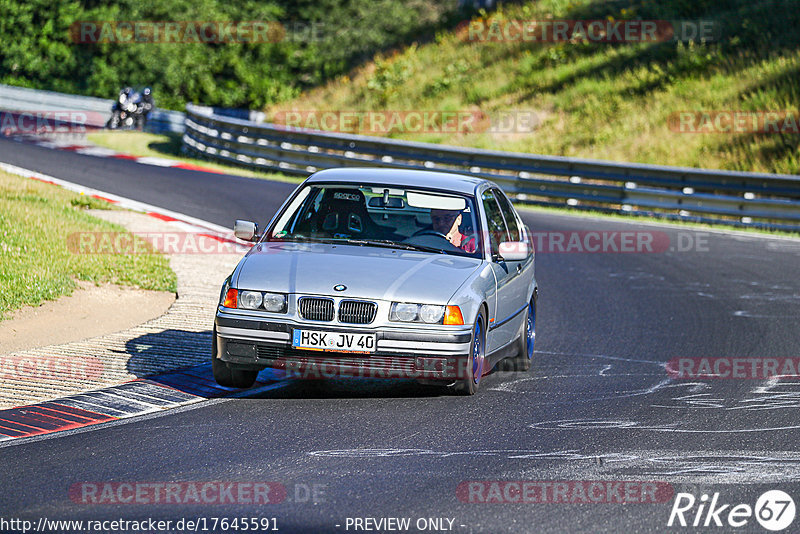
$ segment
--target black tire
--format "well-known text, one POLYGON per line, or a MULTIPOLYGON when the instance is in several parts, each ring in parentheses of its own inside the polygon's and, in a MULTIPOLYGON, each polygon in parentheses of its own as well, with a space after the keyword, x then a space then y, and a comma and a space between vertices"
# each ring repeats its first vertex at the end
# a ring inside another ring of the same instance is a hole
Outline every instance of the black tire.
POLYGON ((227 363, 220 360, 215 355, 212 359, 212 370, 213 376, 218 385, 226 387, 234 387, 230 368, 228 367, 227 363))
POLYGON ((454 391, 463 395, 474 395, 478 391, 481 380, 486 371, 486 324, 485 315, 482 308, 477 317, 473 328, 470 346, 470 354, 469 358, 464 358, 459 373, 459 377, 461 377, 453 387, 454 391))
POLYGON ((227 363, 217 358, 217 341, 216 328, 214 327, 212 331, 212 352, 211 357, 212 369, 212 373, 215 380, 220 386, 229 387, 234 387, 230 369, 227 364, 227 363))
POLYGON ((531 366, 535 351, 535 330, 536 314, 537 297, 536 292, 529 303, 527 318, 526 319, 524 329, 517 342, 517 356, 508 360, 511 364, 511 370, 524 372, 529 370, 531 366))
POLYGON ((238 369, 235 366, 230 369, 233 385, 234 388, 246 389, 252 387, 256 380, 258 375, 258 371, 238 369))
POLYGON ((119 113, 116 111, 114 111, 111 116, 108 120, 106 124, 106 128, 110 129, 114 129, 118 128, 119 124, 119 113))
POLYGON ((212 373, 215 380, 220 386, 243 389, 250 388, 255 382, 259 371, 245 370, 232 367, 227 363, 217 358, 217 342, 216 329, 214 328, 212 336, 212 373))

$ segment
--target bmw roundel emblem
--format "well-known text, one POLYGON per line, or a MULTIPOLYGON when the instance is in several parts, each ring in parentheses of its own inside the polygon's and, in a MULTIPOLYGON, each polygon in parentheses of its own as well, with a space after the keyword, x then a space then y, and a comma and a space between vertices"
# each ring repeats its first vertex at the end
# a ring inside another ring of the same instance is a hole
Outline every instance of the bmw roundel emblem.
POLYGON ((334 291, 340 291, 338 292, 345 291, 347 288, 348 287, 342 284, 339 284, 333 287, 334 291))

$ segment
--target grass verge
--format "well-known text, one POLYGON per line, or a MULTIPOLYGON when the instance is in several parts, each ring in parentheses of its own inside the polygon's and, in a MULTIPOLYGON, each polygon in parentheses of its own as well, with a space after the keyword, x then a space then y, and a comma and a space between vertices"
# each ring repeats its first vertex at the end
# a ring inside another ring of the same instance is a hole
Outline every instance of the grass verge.
POLYGON ((106 282, 152 290, 175 292, 177 285, 176 274, 170 269, 167 257, 160 254, 75 254, 68 249, 68 237, 75 232, 127 232, 123 227, 101 220, 86 213, 84 209, 108 207, 107 203, 23 178, 0 172, 0 266, 0 320, 7 317, 9 312, 27 305, 38 305, 45 301, 71 294, 77 284, 75 280, 89 281, 97 284, 106 282))

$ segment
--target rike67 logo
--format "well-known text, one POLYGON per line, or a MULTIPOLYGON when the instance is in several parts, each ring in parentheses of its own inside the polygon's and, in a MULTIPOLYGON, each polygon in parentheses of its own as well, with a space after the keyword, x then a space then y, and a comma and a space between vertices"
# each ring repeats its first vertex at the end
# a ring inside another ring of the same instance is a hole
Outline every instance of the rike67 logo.
POLYGON ((694 527, 728 527, 739 528, 747 526, 753 518, 765 529, 772 531, 780 531, 786 529, 794 520, 796 511, 794 500, 785 492, 778 490, 771 490, 762 494, 757 500, 754 507, 747 503, 732 504, 723 502, 718 491, 711 496, 704 494, 698 499, 692 493, 677 493, 671 510, 667 526, 694 527))

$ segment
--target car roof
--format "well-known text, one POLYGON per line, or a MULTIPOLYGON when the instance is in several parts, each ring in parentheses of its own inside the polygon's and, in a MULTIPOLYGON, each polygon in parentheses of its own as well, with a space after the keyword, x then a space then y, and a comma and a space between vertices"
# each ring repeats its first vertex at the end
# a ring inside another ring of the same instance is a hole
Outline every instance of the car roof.
POLYGON ((428 188, 456 192, 464 194, 474 194, 476 187, 483 183, 493 186, 497 185, 482 178, 471 177, 454 173, 414 170, 382 168, 359 167, 357 168, 338 168, 322 170, 315 173, 306 180, 307 183, 328 182, 337 182, 358 184, 365 183, 390 186, 428 188))

